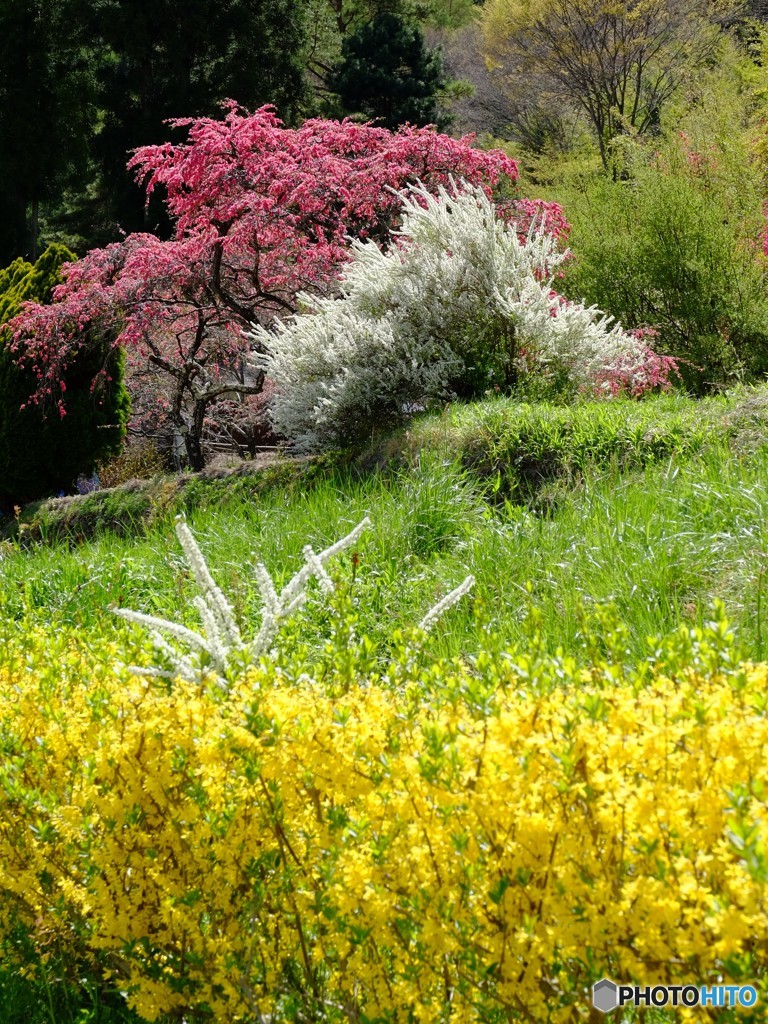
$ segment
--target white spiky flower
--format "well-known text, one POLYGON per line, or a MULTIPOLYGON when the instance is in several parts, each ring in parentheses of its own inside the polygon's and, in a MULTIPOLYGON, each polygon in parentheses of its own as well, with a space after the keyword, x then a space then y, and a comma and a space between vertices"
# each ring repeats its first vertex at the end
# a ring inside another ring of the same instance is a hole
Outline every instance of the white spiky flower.
POLYGON ((461 584, 450 592, 438 602, 433 607, 421 621, 419 625, 419 629, 425 632, 429 631, 443 614, 457 603, 465 595, 471 590, 475 583, 475 577, 472 575, 468 575, 461 584))
MULTIPOLYGON (((355 543, 371 523, 367 516, 351 532, 318 554, 308 545, 303 548, 304 564, 279 593, 266 567, 260 562, 255 563, 254 572, 262 603, 261 624, 252 641, 243 638, 236 622, 233 609, 211 575, 203 555, 182 516, 176 519, 176 532, 193 575, 202 592, 193 601, 204 629, 202 634, 170 620, 127 609, 113 608, 114 613, 127 620, 148 627, 151 643, 167 668, 130 666, 135 674, 173 679, 180 677, 195 683, 212 676, 219 687, 225 691, 229 690, 229 675, 233 665, 255 664, 270 648, 281 624, 305 602, 309 581, 315 576, 322 592, 326 597, 334 592, 334 583, 324 567, 328 561, 355 543), (163 632, 186 645, 192 652, 182 652, 168 642, 163 632)), ((442 598, 421 621, 420 628, 426 631, 474 585, 474 577, 468 576, 461 585, 442 598)))
POLYGON ((524 348, 526 365, 563 370, 576 387, 592 381, 620 358, 631 365, 643 363, 643 345, 595 308, 564 300, 553 291, 554 274, 569 254, 559 250, 556 238, 535 222, 521 239, 516 226, 503 221, 481 188, 457 181, 434 195, 418 185, 403 192, 400 243, 383 252, 373 241, 353 241, 337 299, 302 296, 306 311, 272 327, 254 326, 253 335, 261 352, 260 364, 276 387, 268 412, 278 432, 290 438, 297 450, 313 451, 348 440, 347 434, 402 419, 404 409, 421 408, 452 397, 454 386, 482 366, 523 360, 519 354, 524 348))
POLYGON ((366 517, 343 538, 318 554, 309 545, 304 548, 305 563, 279 593, 266 567, 260 561, 255 564, 255 575, 262 603, 261 623, 253 641, 245 640, 240 633, 232 607, 211 575, 203 555, 182 516, 176 519, 176 532, 190 568, 202 593, 193 602, 206 632, 200 633, 172 621, 128 609, 114 608, 113 612, 123 618, 149 628, 152 644, 168 667, 131 668, 136 673, 170 678, 181 677, 195 682, 212 673, 221 689, 228 690, 227 676, 233 661, 255 663, 270 647, 281 624, 304 603, 311 578, 316 577, 324 594, 333 593, 333 583, 325 568, 326 562, 355 543, 371 521, 366 517), (180 652, 164 638, 163 632, 192 648, 192 654, 180 652))

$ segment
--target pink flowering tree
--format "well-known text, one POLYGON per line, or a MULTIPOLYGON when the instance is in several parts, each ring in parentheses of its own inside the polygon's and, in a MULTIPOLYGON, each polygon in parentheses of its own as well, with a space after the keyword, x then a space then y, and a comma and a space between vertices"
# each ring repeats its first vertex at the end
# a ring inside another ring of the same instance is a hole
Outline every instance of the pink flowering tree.
POLYGON ((36 365, 41 393, 54 394, 66 368, 95 329, 125 349, 142 388, 136 415, 162 413, 184 439, 188 464, 196 469, 203 465, 202 439, 205 425, 217 406, 235 411, 239 402, 253 414, 253 397, 263 392, 264 374, 252 364, 254 327, 295 313, 302 291, 321 297, 335 291, 353 239, 372 240, 386 249, 399 222, 402 188, 418 180, 431 192, 454 177, 464 179, 505 200, 507 212, 524 232, 533 217, 562 237, 568 229, 559 206, 516 197, 517 166, 502 152, 473 149, 471 138, 454 139, 433 130, 404 127, 396 131, 344 121, 312 120, 297 129, 287 129, 267 106, 249 115, 230 102, 222 119, 182 119, 172 123, 187 130, 187 142, 140 148, 129 163, 149 196, 161 189, 175 228, 170 241, 147 234, 134 234, 67 267, 50 306, 29 305, 12 325, 20 357, 36 365))

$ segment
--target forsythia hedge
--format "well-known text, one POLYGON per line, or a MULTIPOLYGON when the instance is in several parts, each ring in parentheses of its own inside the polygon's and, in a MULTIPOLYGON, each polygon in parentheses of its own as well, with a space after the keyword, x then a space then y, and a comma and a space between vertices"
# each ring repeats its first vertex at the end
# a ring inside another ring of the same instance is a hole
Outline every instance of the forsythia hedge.
POLYGON ((227 693, 188 682, 135 677, 115 666, 117 650, 31 631, 2 645, 0 663, 0 935, 8 958, 21 931, 43 955, 55 948, 119 988, 143 1017, 195 1020, 506 1021, 580 1021, 589 1019, 589 986, 604 974, 621 981, 710 983, 720 978, 755 982, 762 994, 749 1019, 765 1020, 768 862, 768 667, 732 664, 723 622, 701 631, 682 629, 637 669, 599 663, 579 669, 569 659, 513 653, 435 664, 405 639, 379 676, 362 646, 338 651, 312 676, 299 656, 244 671, 227 693))

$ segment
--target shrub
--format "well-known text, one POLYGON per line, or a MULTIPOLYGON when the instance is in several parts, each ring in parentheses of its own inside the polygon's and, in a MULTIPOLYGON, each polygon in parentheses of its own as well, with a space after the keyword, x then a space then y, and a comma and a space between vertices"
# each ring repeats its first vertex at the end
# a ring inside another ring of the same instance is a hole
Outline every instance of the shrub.
MULTIPOLYGON (((511 498, 517 502, 536 502, 547 485, 558 480, 571 484, 589 472, 607 472, 614 463, 623 471, 637 470, 662 459, 683 462, 710 444, 724 442, 734 431, 738 407, 719 397, 694 401, 677 393, 641 403, 628 401, 606 402, 583 401, 569 406, 542 403, 522 404, 510 399, 496 398, 476 403, 452 406, 444 415, 422 418, 401 441, 401 450, 411 464, 423 458, 425 450, 445 459, 457 459, 474 475, 489 482, 496 499, 511 498)), ((754 433, 762 424, 755 420, 754 433)))
MULTIPOLYGON (((269 353, 263 365, 275 388, 270 413, 274 426, 301 450, 364 442, 374 430, 401 422, 407 414, 453 397, 471 398, 491 389, 507 389, 522 375, 532 374, 564 381, 568 388, 605 386, 609 394, 617 391, 610 383, 617 373, 636 392, 647 384, 648 349, 595 309, 563 300, 551 287, 554 274, 566 258, 543 220, 521 239, 515 224, 504 223, 483 191, 465 183, 438 190, 437 198, 419 187, 403 194, 403 216, 399 246, 383 253, 373 241, 353 244, 351 263, 343 271, 340 299, 305 299, 310 311, 278 325, 273 331, 257 327, 253 338, 269 353)), ((662 373, 655 382, 667 383, 662 373)))
MULTIPOLYGON (((19 366, 19 352, 12 349, 9 333, 0 331, 0 500, 7 502, 29 500, 60 490, 70 490, 79 474, 91 472, 99 459, 118 451, 123 439, 129 404, 123 381, 124 360, 121 353, 113 352, 107 340, 93 334, 66 372, 64 383, 67 398, 66 416, 62 417, 56 404, 30 401, 40 382, 33 370, 19 366), (97 376, 101 382, 94 387, 97 376)), ((63 264, 74 260, 74 255, 62 246, 52 245, 43 253, 34 266, 20 259, 0 273, 0 326, 21 312, 24 301, 49 302, 63 264)))
POLYGON ((150 478, 166 470, 166 463, 162 453, 153 439, 139 436, 130 438, 121 452, 112 458, 100 463, 97 468, 101 486, 105 488, 117 487, 131 480, 150 478))
POLYGON ((586 179, 567 206, 574 225, 571 240, 575 257, 565 270, 564 290, 569 296, 597 304, 629 328, 654 327, 658 333, 653 347, 683 361, 681 371, 688 387, 699 393, 738 379, 758 379, 768 371, 768 301, 766 297, 766 262, 759 248, 765 221, 755 172, 732 124, 725 133, 697 141, 681 131, 650 150, 637 149, 627 180, 586 179))

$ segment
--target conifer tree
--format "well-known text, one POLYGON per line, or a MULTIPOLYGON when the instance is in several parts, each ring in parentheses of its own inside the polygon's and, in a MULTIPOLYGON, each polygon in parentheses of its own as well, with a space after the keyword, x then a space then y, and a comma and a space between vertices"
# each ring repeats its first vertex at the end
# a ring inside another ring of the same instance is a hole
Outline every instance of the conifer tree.
POLYGON ((395 129, 405 123, 421 126, 433 124, 442 130, 449 120, 439 108, 439 93, 447 84, 440 52, 427 47, 421 28, 396 14, 381 13, 346 39, 342 47, 343 60, 337 72, 331 79, 331 87, 339 96, 346 113, 359 113, 389 129, 395 129))
MULTIPOLYGON (((65 390, 67 397, 66 414, 62 416, 55 402, 45 403, 45 396, 32 397, 39 383, 33 368, 19 365, 19 350, 13 346, 8 331, 0 330, 0 502, 7 505, 71 488, 79 474, 91 472, 97 460, 119 450, 124 435, 130 404, 123 380, 124 355, 95 330, 66 371, 65 390)), ((4 324, 20 312, 24 301, 50 302, 52 289, 59 283, 61 265, 74 259, 74 255, 61 245, 51 245, 33 265, 19 258, 0 273, 0 324, 4 324)))

